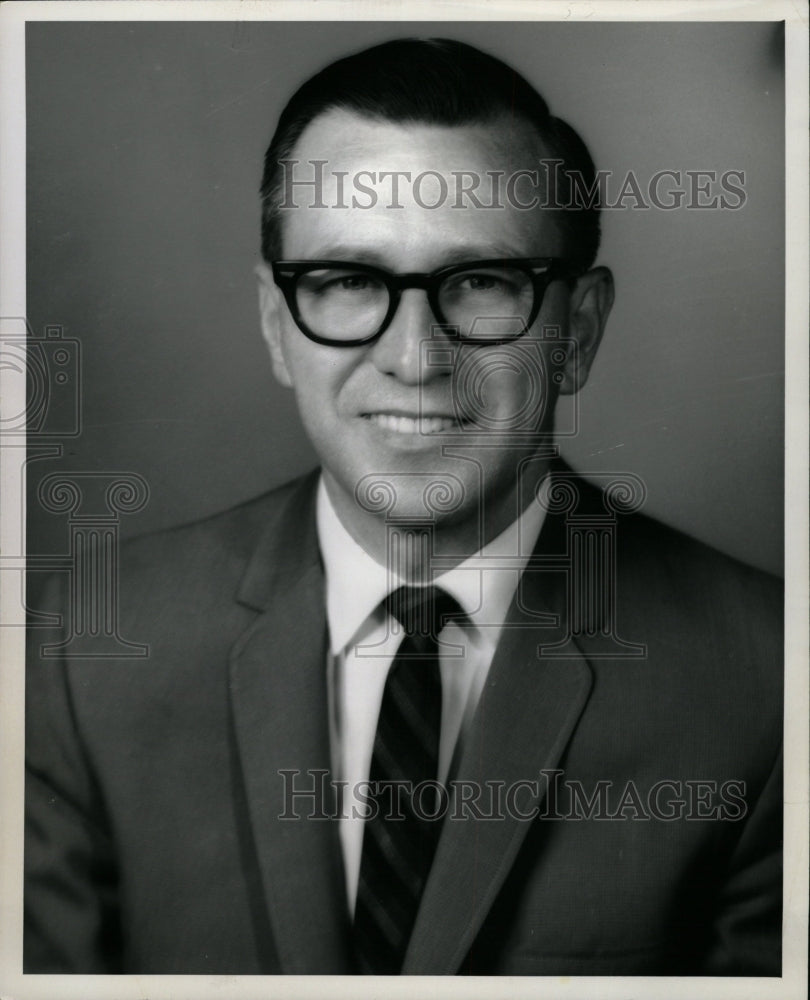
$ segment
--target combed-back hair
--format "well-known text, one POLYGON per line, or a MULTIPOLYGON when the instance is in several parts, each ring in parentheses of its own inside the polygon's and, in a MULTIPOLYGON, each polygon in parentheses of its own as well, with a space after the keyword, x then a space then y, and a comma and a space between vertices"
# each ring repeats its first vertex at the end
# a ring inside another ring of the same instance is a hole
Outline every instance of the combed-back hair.
POLYGON ((551 115, 544 99, 520 74, 500 60, 460 41, 438 38, 405 38, 386 42, 334 62, 306 81, 289 100, 281 115, 265 157, 262 185, 262 256, 270 263, 282 254, 281 211, 283 170, 280 162, 291 159, 295 145, 309 123, 327 110, 341 109, 374 119, 396 123, 451 126, 500 122, 525 123, 534 128, 551 160, 563 161, 557 170, 548 171, 558 183, 546 201, 564 208, 553 208, 565 239, 567 259, 585 272, 595 260, 600 238, 599 207, 573 195, 570 177, 575 175, 588 191, 593 189, 595 168, 585 144, 567 123, 551 115))

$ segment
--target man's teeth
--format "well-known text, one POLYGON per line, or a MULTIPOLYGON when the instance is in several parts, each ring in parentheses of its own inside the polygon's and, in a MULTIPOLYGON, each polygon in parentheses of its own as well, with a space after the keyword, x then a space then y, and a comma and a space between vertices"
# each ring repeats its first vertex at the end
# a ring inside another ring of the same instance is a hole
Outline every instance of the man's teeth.
POLYGON ((417 418, 388 414, 378 414, 369 414, 369 419, 378 426, 385 430, 403 434, 431 434, 451 431, 459 427, 455 419, 442 417, 425 417, 417 418))

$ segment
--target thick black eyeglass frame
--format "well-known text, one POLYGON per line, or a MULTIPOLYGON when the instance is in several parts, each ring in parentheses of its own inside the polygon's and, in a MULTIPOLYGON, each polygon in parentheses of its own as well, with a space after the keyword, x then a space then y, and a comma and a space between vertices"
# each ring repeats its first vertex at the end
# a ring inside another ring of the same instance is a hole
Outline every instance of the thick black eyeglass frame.
POLYGON ((425 290, 431 310, 440 325, 447 328, 448 335, 459 342, 479 346, 491 346, 510 342, 524 335, 533 324, 540 310, 545 292, 554 280, 563 279, 572 288, 582 271, 561 258, 546 257, 542 258, 498 258, 468 261, 444 267, 431 272, 395 273, 375 266, 343 260, 279 260, 271 263, 275 283, 283 294, 291 315, 301 332, 314 342, 325 346, 352 347, 371 344, 382 336, 394 318, 400 303, 402 291, 408 288, 420 288, 425 290), (523 329, 512 335, 500 338, 471 338, 462 336, 442 313, 439 302, 439 290, 443 281, 454 274, 474 269, 495 266, 508 267, 522 271, 531 279, 533 290, 533 307, 523 329), (389 298, 389 308, 377 332, 367 337, 347 340, 337 340, 322 337, 309 329, 301 316, 296 299, 296 285, 301 276, 307 273, 328 268, 349 270, 374 277, 386 286, 389 298))

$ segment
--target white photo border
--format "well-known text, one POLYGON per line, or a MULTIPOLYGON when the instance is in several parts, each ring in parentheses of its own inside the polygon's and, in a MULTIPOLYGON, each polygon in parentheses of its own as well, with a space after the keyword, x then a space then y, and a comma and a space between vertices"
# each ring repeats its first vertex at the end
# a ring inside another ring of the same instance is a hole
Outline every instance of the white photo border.
MULTIPOLYGON (((682 1000, 683 996, 762 1000, 807 996, 808 860, 808 502, 808 272, 808 58, 807 5, 773 1, 686 3, 679 0, 597 0, 564 3, 552 0, 444 3, 318 0, 147 2, 6 2, 0 10, 0 217, 3 221, 0 249, 0 318, 25 317, 25 26, 28 21, 294 21, 347 20, 406 22, 411 20, 584 21, 785 21, 787 174, 786 237, 786 503, 785 558, 786 600, 785 797, 783 974, 781 979, 646 977, 493 977, 377 979, 373 977, 129 976, 50 976, 22 974, 22 868, 24 639, 9 574, 0 574, 0 622, 0 654, 0 922, 0 996, 23 1000, 118 998, 122 1000, 227 997, 263 998, 275 990, 285 997, 442 997, 487 998, 528 997, 624 1000, 634 997, 682 1000)), ((21 495, 25 448, 5 442, 0 452, 0 471, 5 497, 21 495)), ((25 524, 15 504, 0 505, 0 541, 3 552, 24 552, 25 524)), ((0 370, 0 395, 5 412, 21 413, 20 385, 0 370)))

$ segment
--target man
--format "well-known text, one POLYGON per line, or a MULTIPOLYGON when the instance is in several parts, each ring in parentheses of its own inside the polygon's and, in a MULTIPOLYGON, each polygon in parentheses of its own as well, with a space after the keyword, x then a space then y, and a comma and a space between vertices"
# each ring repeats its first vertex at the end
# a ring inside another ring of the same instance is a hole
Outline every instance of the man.
MULTIPOLYGON (((275 377, 294 391, 303 424, 321 459, 321 472, 204 522, 135 541, 122 554, 121 609, 124 632, 149 646, 146 660, 105 659, 35 630, 29 662, 25 965, 28 972, 779 975, 781 947, 781 594, 774 581, 635 513, 644 487, 634 476, 614 477, 600 493, 558 462, 553 440, 555 400, 584 385, 614 299, 610 271, 596 266, 598 212, 574 200, 575 178, 592 185, 594 167, 582 143, 525 81, 502 63, 457 42, 399 40, 342 60, 302 85, 283 113, 265 161, 260 306, 275 377)), ((66 607, 54 585, 52 607, 66 607)))

